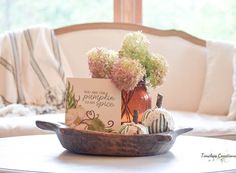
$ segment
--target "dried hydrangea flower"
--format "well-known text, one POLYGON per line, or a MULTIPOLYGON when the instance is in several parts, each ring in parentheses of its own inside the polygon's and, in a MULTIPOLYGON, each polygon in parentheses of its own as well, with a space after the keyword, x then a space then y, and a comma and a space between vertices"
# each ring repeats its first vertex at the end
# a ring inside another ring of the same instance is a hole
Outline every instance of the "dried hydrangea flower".
POLYGON ((123 40, 121 49, 119 52, 119 53, 121 57, 125 57, 133 59, 139 60, 142 65, 145 60, 145 58, 149 53, 149 46, 150 44, 148 40, 145 36, 141 31, 136 32, 128 33, 129 34, 125 35, 124 40, 123 40))
POLYGON ((142 80, 144 75, 145 75, 145 70, 141 64, 136 60, 134 60, 129 58, 123 57, 120 59, 114 64, 111 73, 111 79, 117 87, 118 88, 121 90, 125 90, 127 91, 132 90, 137 86, 138 82, 142 80))
POLYGON ((151 54, 146 60, 146 62, 145 66, 147 78, 149 81, 152 87, 155 87, 162 84, 166 75, 168 71, 168 65, 164 57, 160 55, 155 54, 151 54))
POLYGON ((121 49, 119 53, 120 60, 117 55, 119 54, 114 51, 103 48, 95 48, 88 52, 88 60, 89 68, 93 78, 111 78, 112 80, 119 89, 128 91, 133 89, 137 86, 138 82, 142 80, 144 76, 145 76, 148 83, 153 87, 155 87, 162 84, 168 70, 168 65, 164 58, 160 55, 155 55, 150 53, 149 48, 150 43, 142 32, 136 32, 128 33, 123 40, 121 49))
POLYGON ((95 78, 109 78, 114 62, 118 59, 118 53, 112 50, 111 50, 104 48, 93 48, 87 53, 88 59, 89 69, 92 74, 92 77, 95 78))

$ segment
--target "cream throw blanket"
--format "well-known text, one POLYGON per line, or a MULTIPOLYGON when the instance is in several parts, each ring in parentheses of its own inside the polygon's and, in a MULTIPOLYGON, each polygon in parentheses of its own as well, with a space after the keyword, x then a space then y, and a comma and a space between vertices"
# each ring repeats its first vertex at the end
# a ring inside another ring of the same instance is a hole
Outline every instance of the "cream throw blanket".
POLYGON ((59 47, 53 31, 45 27, 37 27, 15 32, 10 32, 0 36, 0 104, 8 105, 14 103, 21 104, 45 106, 54 106, 59 109, 63 107, 64 103, 65 85, 65 76, 71 76, 71 71, 65 58, 59 47))

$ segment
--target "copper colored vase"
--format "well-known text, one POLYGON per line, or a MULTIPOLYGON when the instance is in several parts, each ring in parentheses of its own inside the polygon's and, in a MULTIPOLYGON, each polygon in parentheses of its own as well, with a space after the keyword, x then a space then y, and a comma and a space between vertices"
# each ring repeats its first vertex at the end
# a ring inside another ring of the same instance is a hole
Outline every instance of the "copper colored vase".
POLYGON ((135 90, 128 91, 122 90, 122 94, 121 92, 122 98, 121 119, 121 121, 122 123, 129 122, 133 121, 133 116, 134 110, 137 110, 138 112, 138 120, 140 123, 143 114, 147 109, 151 108, 151 98, 148 93, 147 91, 146 84, 145 80, 143 80, 138 83, 138 85, 133 89, 135 90))

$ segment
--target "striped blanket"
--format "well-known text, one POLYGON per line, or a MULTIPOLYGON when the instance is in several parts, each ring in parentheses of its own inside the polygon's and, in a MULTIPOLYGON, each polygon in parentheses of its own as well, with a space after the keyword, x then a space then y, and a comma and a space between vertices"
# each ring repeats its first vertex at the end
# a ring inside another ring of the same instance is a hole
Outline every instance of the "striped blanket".
POLYGON ((53 30, 46 27, 36 27, 20 31, 6 33, 0 36, 0 104, 6 105, 14 103, 27 105, 48 106, 54 106, 59 109, 64 108, 65 82, 65 76, 71 76, 71 71, 55 37, 53 30))

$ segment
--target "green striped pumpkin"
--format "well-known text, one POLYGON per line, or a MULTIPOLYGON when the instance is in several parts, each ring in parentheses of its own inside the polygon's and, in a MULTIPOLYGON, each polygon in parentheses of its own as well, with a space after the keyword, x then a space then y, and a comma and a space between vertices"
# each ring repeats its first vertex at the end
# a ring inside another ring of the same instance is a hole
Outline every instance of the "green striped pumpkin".
POLYGON ((142 134, 149 134, 148 130, 149 129, 141 124, 136 124, 132 122, 130 123, 124 123, 120 128, 119 133, 122 134, 127 135, 142 134))
POLYGON ((161 108, 157 108, 153 109, 148 109, 148 110, 144 112, 142 119, 142 124, 148 128, 150 134, 155 133, 160 133, 169 131, 174 129, 174 123, 170 113, 166 110, 161 108))

